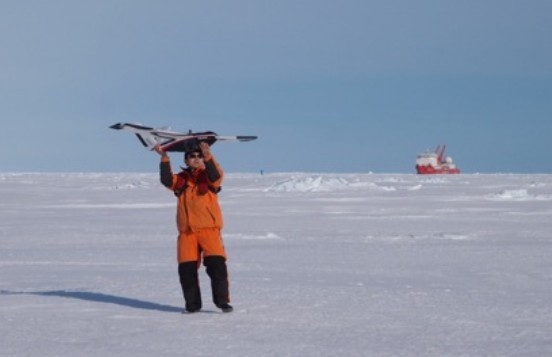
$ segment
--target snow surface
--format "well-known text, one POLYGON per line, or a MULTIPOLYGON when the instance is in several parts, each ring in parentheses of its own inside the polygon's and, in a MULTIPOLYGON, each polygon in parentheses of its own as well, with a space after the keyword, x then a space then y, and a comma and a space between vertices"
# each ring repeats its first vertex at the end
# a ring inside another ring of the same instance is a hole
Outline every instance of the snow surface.
POLYGON ((183 304, 178 281, 176 263, 175 198, 159 184, 156 174, 72 174, 0 173, 0 356, 516 356, 552 356, 552 175, 477 175, 429 176, 382 174, 228 174, 220 196, 226 223, 223 233, 229 256, 233 313, 223 314, 211 304, 207 274, 201 269, 204 311, 196 314, 180 314, 183 304))

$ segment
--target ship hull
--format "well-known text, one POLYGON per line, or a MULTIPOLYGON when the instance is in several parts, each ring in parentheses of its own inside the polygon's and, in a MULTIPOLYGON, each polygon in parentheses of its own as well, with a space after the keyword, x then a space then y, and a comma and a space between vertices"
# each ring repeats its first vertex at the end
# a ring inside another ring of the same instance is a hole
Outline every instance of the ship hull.
POLYGON ((423 166, 417 165, 416 168, 418 174, 424 174, 422 175, 431 174, 459 174, 460 170, 457 168, 439 167, 427 166, 423 166))

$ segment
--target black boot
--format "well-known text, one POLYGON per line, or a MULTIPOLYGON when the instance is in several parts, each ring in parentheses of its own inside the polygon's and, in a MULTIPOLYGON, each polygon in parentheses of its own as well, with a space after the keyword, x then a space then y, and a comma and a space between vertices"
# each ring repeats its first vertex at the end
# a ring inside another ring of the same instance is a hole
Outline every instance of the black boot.
POLYGON ((187 312, 196 312, 201 310, 202 306, 201 295, 198 276, 198 263, 194 261, 195 262, 190 262, 180 263, 178 267, 179 276, 185 302, 185 307, 187 312))
POLYGON ((211 280, 211 285, 213 300, 214 304, 225 312, 229 312, 233 310, 229 303, 229 286, 227 268, 225 258, 222 256, 208 256, 204 258, 204 264, 206 267, 206 271, 211 280))
POLYGON ((226 303, 224 304, 220 304, 216 306, 222 310, 222 312, 226 313, 231 312, 233 311, 233 307, 230 304, 226 303))

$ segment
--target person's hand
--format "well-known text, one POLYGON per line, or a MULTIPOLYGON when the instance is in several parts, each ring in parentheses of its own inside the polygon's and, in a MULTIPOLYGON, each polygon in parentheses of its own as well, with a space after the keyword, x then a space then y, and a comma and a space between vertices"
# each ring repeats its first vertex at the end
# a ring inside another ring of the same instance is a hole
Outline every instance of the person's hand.
POLYGON ((163 157, 164 157, 168 156, 166 152, 162 149, 160 144, 156 144, 154 147, 154 149, 157 153, 163 157))
POLYGON ((212 155, 209 144, 206 142, 200 142, 199 145, 201 151, 205 161, 209 160, 210 159, 212 155))

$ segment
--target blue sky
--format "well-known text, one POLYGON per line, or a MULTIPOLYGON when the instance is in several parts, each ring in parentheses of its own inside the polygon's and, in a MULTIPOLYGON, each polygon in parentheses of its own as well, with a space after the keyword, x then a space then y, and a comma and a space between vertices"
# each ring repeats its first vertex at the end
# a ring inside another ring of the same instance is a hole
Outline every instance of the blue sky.
MULTIPOLYGON (((548 0, 434 0, 328 1, 320 0, 100 1, 0 1, 0 171, 44 171, 145 172, 157 170, 157 154, 144 150, 131 134, 107 129, 116 122, 135 122, 178 130, 212 130, 225 135, 259 135, 258 141, 249 143, 217 143, 212 149, 227 172, 284 171, 413 173, 416 154, 444 143, 463 172, 552 173, 552 40, 552 2, 548 0)), ((173 164, 179 164, 181 156, 173 153, 173 164)))

